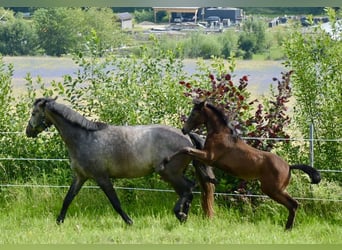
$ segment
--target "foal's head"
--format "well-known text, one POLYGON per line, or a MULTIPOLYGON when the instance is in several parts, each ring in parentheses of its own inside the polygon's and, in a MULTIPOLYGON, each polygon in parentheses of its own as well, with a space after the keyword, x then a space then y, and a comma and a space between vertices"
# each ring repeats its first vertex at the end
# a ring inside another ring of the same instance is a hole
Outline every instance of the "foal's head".
POLYGON ((46 119, 45 112, 45 107, 48 102, 54 101, 57 99, 47 98, 38 98, 40 99, 36 99, 33 105, 33 109, 31 113, 31 117, 26 128, 26 135, 29 137, 37 137, 37 135, 52 125, 52 123, 46 119))
POLYGON ((200 125, 205 124, 209 124, 206 126, 211 126, 221 130, 222 127, 231 129, 232 130, 227 117, 224 113, 223 111, 211 104, 205 101, 199 100, 193 100, 194 106, 187 120, 183 126, 182 132, 185 134, 189 133, 192 130, 199 127, 200 125))
POLYGON ((206 102, 205 101, 193 100, 194 106, 187 120, 186 121, 183 126, 182 131, 185 134, 187 134, 192 130, 199 127, 201 125, 205 123, 205 117, 202 111, 204 107, 206 102))

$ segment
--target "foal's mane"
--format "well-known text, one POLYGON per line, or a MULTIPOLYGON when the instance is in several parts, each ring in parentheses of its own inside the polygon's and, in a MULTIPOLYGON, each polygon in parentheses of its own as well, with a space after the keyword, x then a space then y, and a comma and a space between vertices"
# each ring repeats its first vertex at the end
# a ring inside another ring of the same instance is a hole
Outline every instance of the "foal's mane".
POLYGON ((210 103, 206 103, 206 107, 210 108, 219 118, 224 125, 229 126, 229 123, 228 118, 223 111, 212 104, 210 103))
POLYGON ((54 99, 46 99, 47 101, 45 107, 49 109, 52 112, 57 114, 61 116, 70 123, 79 127, 90 131, 94 131, 101 130, 107 127, 108 125, 104 123, 100 122, 94 122, 89 120, 83 116, 79 113, 75 111, 63 104, 56 103, 54 99))

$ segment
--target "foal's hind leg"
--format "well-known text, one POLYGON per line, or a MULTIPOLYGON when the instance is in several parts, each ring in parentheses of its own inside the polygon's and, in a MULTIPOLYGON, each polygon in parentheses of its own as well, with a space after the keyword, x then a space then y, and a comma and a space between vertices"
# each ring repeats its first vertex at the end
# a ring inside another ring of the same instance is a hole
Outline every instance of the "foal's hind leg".
POLYGON ((109 178, 107 177, 103 177, 105 178, 97 178, 96 181, 97 183, 104 192, 111 203, 116 212, 119 213, 122 218, 128 225, 132 225, 134 223, 133 222, 129 216, 122 210, 121 205, 114 188, 109 178))
POLYGON ((63 223, 66 215, 67 210, 72 201, 76 195, 77 195, 84 183, 87 179, 79 176, 75 176, 70 187, 68 192, 63 202, 63 205, 59 215, 57 218, 57 224, 59 224, 63 223))
POLYGON ((292 229, 294 222, 296 211, 299 205, 299 203, 294 199, 285 191, 279 190, 278 193, 276 189, 266 189, 265 191, 265 187, 262 186, 262 191, 274 200, 283 205, 288 209, 289 213, 285 229, 288 230, 292 229))

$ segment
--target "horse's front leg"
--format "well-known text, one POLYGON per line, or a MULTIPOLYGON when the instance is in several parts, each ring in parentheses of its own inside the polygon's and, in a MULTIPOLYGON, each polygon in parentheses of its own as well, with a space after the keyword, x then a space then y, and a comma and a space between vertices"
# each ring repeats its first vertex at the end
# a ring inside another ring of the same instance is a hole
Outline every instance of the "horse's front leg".
POLYGON ((57 224, 59 224, 63 223, 66 215, 67 210, 72 201, 76 195, 77 195, 84 183, 87 179, 76 175, 73 180, 68 192, 63 202, 63 205, 59 215, 56 220, 57 224))
POLYGON ((96 181, 97 183, 104 192, 111 203, 116 212, 119 213, 122 218, 128 225, 132 225, 134 223, 133 222, 129 216, 122 210, 121 205, 114 188, 109 178, 107 177, 103 177, 105 178, 97 178, 96 181))

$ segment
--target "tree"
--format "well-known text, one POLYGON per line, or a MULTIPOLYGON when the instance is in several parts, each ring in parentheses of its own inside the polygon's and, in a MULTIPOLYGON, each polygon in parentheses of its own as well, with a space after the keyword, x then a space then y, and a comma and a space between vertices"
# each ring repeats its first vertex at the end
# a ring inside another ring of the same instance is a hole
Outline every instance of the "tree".
MULTIPOLYGON (((341 32, 338 33, 338 24, 335 11, 332 9, 327 9, 333 29, 333 33, 329 34, 319 27, 309 34, 305 34, 298 32, 294 32, 291 37, 284 45, 287 57, 286 66, 294 70, 293 82, 294 95, 296 100, 295 109, 295 121, 298 128, 306 138, 309 133, 309 124, 314 124, 315 138, 326 139, 334 139, 342 137, 342 83, 342 76, 341 57, 342 51, 341 32)), ((315 163, 321 168, 340 169, 342 165, 342 161, 341 157, 342 146, 341 142, 333 142, 321 141, 315 144, 315 163)))
POLYGON ((87 46, 86 42, 88 38, 92 36, 93 30, 97 34, 100 44, 100 50, 105 52, 107 50, 118 47, 126 43, 126 40, 118 27, 115 16, 110 8, 90 8, 83 10, 79 8, 50 8, 48 9, 38 9, 34 14, 34 21, 41 46, 48 55, 57 56, 73 52, 82 48, 81 47, 87 46))
POLYGON ((238 41, 238 48, 244 51, 245 51, 245 53, 244 58, 247 59, 251 58, 252 54, 261 52, 265 49, 266 45, 265 23, 260 20, 248 19, 243 24, 243 31, 240 35, 238 41))
POLYGON ((31 23, 26 21, 19 15, 14 17, 7 13, 3 13, 2 15, 6 20, 0 27, 0 53, 4 55, 31 55, 36 53, 37 49, 37 36, 34 28, 31 23))
POLYGON ((80 30, 82 29, 82 17, 80 9, 64 8, 50 8, 48 9, 39 9, 34 12, 33 19, 35 24, 41 47, 45 50, 46 54, 54 56, 60 56, 69 52, 74 49, 77 45, 81 34, 80 30))
POLYGON ((115 15, 110 8, 90 8, 83 11, 83 30, 82 28, 83 41, 84 43, 88 39, 87 36, 92 35, 91 32, 95 31, 100 43, 99 45, 99 49, 104 52, 111 49, 116 48, 121 46, 127 42, 127 40, 124 35, 121 31, 119 27, 119 23, 115 15))

